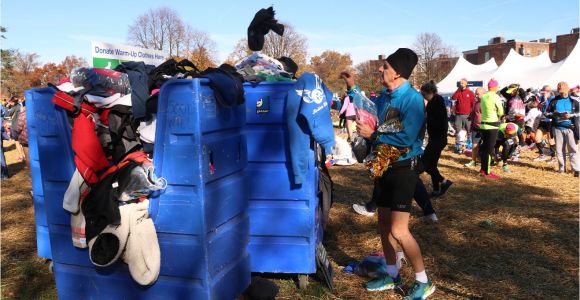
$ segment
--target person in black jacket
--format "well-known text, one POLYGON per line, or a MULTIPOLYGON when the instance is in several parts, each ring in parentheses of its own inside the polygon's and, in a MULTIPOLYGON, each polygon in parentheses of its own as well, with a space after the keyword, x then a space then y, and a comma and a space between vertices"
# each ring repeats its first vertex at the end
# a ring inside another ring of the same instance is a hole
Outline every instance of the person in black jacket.
POLYGON ((426 112, 427 116, 426 120, 427 130, 429 140, 423 154, 422 159, 426 171, 432 178, 433 189, 432 196, 437 197, 443 195, 452 184, 451 180, 446 180, 440 173, 438 169, 438 163, 442 150, 447 146, 447 133, 448 129, 447 114, 444 100, 442 96, 438 95, 436 84, 432 81, 421 86, 421 92, 423 96, 428 102, 426 106, 426 112))

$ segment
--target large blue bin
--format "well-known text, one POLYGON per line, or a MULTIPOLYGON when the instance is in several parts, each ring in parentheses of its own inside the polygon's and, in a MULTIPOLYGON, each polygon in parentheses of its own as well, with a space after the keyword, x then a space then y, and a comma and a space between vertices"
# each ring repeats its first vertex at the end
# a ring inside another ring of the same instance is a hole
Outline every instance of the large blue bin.
POLYGON ((311 150, 308 157, 308 174, 303 185, 294 185, 292 171, 288 137, 285 115, 287 92, 294 86, 294 82, 264 82, 257 85, 245 84, 246 100, 246 126, 244 130, 248 141, 248 167, 246 173, 250 181, 250 240, 249 249, 252 272, 277 273, 310 274, 316 272, 315 248, 318 242, 322 240, 322 229, 318 195, 318 170, 315 149, 315 143, 311 141, 311 150))
POLYGON ((74 169, 69 127, 65 113, 50 102, 41 102, 34 106, 34 116, 44 124, 38 135, 40 163, 54 264, 54 271, 59 299, 233 299, 250 284, 249 256, 246 250, 249 239, 248 196, 244 173, 247 163, 246 140, 241 130, 245 122, 244 105, 226 108, 219 106, 205 80, 171 80, 160 90, 154 163, 158 174, 168 180, 168 188, 150 203, 150 213, 156 227, 161 253, 161 270, 157 282, 151 286, 140 286, 133 281, 125 264, 117 263, 107 268, 96 268, 89 262, 88 251, 71 246, 70 216, 62 207, 62 198, 74 169))
POLYGON ((34 104, 40 102, 46 102, 50 103, 55 91, 53 88, 42 88, 29 90, 25 92, 25 96, 27 108, 26 112, 27 120, 27 127, 29 143, 29 159, 32 185, 34 209, 37 247, 37 253, 40 258, 52 259, 50 244, 46 211, 44 207, 44 195, 42 185, 37 139, 37 128, 36 119, 34 116, 34 104))

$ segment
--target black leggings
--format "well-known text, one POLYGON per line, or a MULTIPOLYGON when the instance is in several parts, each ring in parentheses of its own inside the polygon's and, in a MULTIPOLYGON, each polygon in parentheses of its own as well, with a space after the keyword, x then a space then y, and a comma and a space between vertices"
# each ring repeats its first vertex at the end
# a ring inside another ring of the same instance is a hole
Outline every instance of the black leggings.
POLYGON ((490 169, 491 155, 493 154, 494 146, 495 146, 498 134, 498 129, 480 129, 481 137, 481 149, 480 147, 481 155, 481 171, 485 171, 485 175, 490 173, 490 169))
POLYGON ((447 144, 446 138, 443 140, 429 140, 422 157, 422 161, 424 165, 426 172, 431 176, 434 192, 440 189, 440 183, 445 179, 440 173, 438 169, 438 162, 440 158, 441 153, 447 144))
POLYGON ((498 155, 500 146, 502 147, 501 158, 504 164, 507 164, 507 161, 509 157, 513 154, 517 147, 517 142, 515 139, 511 138, 512 139, 503 140, 497 140, 495 147, 495 154, 498 155), (510 140, 511 140, 511 144, 510 145, 510 140))

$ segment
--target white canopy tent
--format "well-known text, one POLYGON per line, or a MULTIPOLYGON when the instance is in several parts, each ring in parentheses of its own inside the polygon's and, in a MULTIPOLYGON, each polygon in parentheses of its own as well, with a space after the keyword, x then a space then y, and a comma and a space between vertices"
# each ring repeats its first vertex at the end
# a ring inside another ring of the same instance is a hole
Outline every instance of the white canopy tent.
POLYGON ((498 68, 494 58, 481 65, 476 65, 469 62, 462 57, 460 57, 454 68, 452 70, 442 81, 437 84, 438 88, 440 94, 451 94, 457 90, 457 83, 460 79, 465 78, 470 81, 482 81, 486 78, 490 78, 490 75, 494 73, 498 68))
POLYGON ((487 81, 493 77, 502 87, 514 83, 518 83, 521 87, 526 88, 530 87, 535 88, 541 87, 548 79, 560 66, 563 62, 552 63, 546 51, 535 57, 526 57, 518 54, 515 50, 511 49, 503 64, 488 78, 483 79, 487 81))
POLYGON ((571 86, 575 86, 580 84, 580 46, 578 41, 575 47, 566 59, 564 59, 559 67, 543 84, 548 84, 555 88, 558 82, 565 81, 571 86))
POLYGON ((456 84, 461 78, 465 78, 471 81, 483 81, 484 85, 492 78, 498 81, 501 87, 514 83, 519 83, 522 88, 540 88, 546 84, 556 86, 558 82, 563 81, 568 82, 571 87, 580 84, 580 42, 577 42, 575 47, 568 57, 561 61, 556 63, 552 63, 547 52, 545 52, 535 57, 526 57, 518 54, 515 50, 511 49, 507 57, 499 68, 493 58, 482 65, 475 65, 468 62, 462 57, 460 57, 454 68, 442 81, 438 83, 440 94, 451 94, 457 89, 456 84))

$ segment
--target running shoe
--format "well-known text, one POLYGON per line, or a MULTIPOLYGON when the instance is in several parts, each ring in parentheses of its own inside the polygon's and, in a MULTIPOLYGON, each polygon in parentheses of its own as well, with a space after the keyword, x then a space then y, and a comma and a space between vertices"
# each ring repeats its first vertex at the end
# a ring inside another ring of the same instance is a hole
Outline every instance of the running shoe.
POLYGON ((505 173, 511 173, 511 171, 508 165, 506 163, 502 168, 505 173))
POLYGON ((435 292, 436 289, 430 279, 427 283, 423 283, 416 281, 415 282, 413 288, 406 294, 408 295, 403 298, 405 300, 422 300, 426 299, 435 292))
POLYGON ((557 160, 554 158, 550 159, 547 163, 549 164, 553 164, 557 163, 557 160))
POLYGON ((520 161, 520 156, 519 155, 515 155, 512 157, 512 161, 516 162, 520 161))
POLYGON ((471 160, 471 161, 463 165, 466 167, 472 167, 476 166, 476 162, 473 160, 471 160))
POLYGON ((444 195, 449 188, 453 183, 453 182, 449 180, 445 180, 445 182, 440 184, 442 185, 441 186, 439 191, 433 191, 431 194, 432 197, 439 197, 444 195))
POLYGON ((402 285, 402 282, 400 274, 395 278, 393 278, 387 275, 384 277, 375 279, 370 281, 366 283, 366 289, 369 291, 380 291, 398 288, 402 285))
POLYGON ((372 211, 368 211, 365 204, 353 204, 352 206, 354 211, 358 214, 360 215, 369 216, 373 216, 374 214, 374 212, 372 211))
POLYGON ((495 174, 490 172, 489 174, 485 174, 485 172, 484 171, 480 171, 480 176, 481 174, 484 178, 492 180, 497 180, 501 178, 501 177, 495 174))
POLYGON ((546 161, 547 159, 547 157, 546 156, 542 154, 543 155, 541 155, 535 159, 533 160, 536 161, 546 161))
POLYGON ((428 215, 422 217, 422 220, 426 222, 437 222, 438 220, 438 219, 435 213, 428 215))

